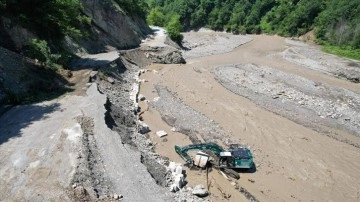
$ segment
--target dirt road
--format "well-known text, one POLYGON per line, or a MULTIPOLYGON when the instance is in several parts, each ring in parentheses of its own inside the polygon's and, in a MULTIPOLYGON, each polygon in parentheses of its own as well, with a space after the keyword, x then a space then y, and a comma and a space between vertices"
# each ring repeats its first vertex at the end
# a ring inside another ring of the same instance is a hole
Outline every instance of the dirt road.
MULTIPOLYGON (((156 184, 141 161, 141 155, 139 151, 129 145, 122 143, 121 137, 117 132, 110 129, 105 121, 107 96, 99 92, 97 83, 88 83, 90 70, 81 70, 79 74, 75 71, 74 75, 80 76, 78 86, 85 93, 73 92, 84 96, 70 94, 52 101, 29 105, 18 106, 10 110, 0 117, 0 195, 1 201, 94 201, 103 200, 108 201, 120 198, 124 201, 169 201, 166 190, 156 184)), ((124 94, 125 99, 132 103, 128 94, 124 94)), ((124 89, 132 86, 132 82, 123 86, 124 89)))
MULTIPOLYGON (((342 59, 324 54, 317 58, 313 58, 311 53, 321 54, 316 47, 294 42, 275 36, 249 36, 254 40, 237 48, 230 52, 189 59, 186 65, 163 65, 155 64, 148 67, 149 71, 142 76, 147 82, 141 86, 141 92, 151 103, 158 95, 154 85, 160 85, 166 87, 180 103, 207 117, 204 121, 213 120, 225 134, 217 139, 225 144, 231 142, 249 144, 255 156, 256 173, 241 173, 241 178, 237 183, 248 191, 260 201, 360 201, 360 156, 358 130, 360 121, 358 116, 360 85, 338 77, 331 68, 319 71, 319 63, 326 62, 327 57, 335 58, 338 63, 343 65, 342 70, 350 66, 357 66, 359 63, 342 59), (299 44, 310 53, 297 55, 308 62, 291 61, 285 51, 298 48, 299 44), (217 74, 228 67, 236 65, 252 65, 258 72, 251 69, 231 69, 225 74, 217 74), (300 94, 310 102, 299 103, 296 96, 300 94), (220 79, 224 79, 231 84, 236 83, 235 87, 228 86, 220 79), (317 98, 333 104, 315 103, 317 98), (311 87, 306 85, 314 85, 317 91, 312 92, 311 87), (268 75, 259 73, 266 70, 268 75), (276 89, 280 86, 286 89, 276 89), (337 95, 340 91, 346 93, 337 95), (319 91, 324 94, 316 95, 319 91), (291 113, 297 109, 301 111, 291 113), (329 110, 334 113, 328 115, 329 110), (272 89, 280 91, 275 93, 272 89), (282 107, 288 105, 293 107, 282 107), (320 107, 321 111, 316 111, 320 107)), ((156 152, 177 162, 183 162, 174 151, 174 145, 184 145, 192 143, 186 135, 171 131, 172 127, 164 122, 164 117, 180 117, 184 110, 168 114, 176 110, 170 104, 167 111, 151 107, 143 113, 143 118, 153 131, 166 130, 169 134, 166 142, 152 133, 150 137, 156 143, 156 152)), ((210 189, 212 201, 245 201, 245 197, 229 182, 213 170, 210 189), (228 199, 224 198, 224 193, 232 196, 228 199)), ((187 170, 189 185, 205 184, 206 180, 203 172, 187 170)), ((210 138, 207 134, 199 134, 200 138, 206 140, 210 138)), ((140 103, 143 109, 147 108, 147 103, 140 103)), ((190 33, 193 39, 197 33, 190 33)), ((161 95, 156 101, 161 102, 161 95)))

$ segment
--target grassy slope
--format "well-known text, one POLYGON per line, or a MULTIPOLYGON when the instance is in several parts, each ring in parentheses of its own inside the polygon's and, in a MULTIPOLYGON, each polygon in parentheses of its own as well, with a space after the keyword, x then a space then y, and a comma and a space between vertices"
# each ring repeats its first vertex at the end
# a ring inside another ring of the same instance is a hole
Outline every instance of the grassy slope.
POLYGON ((360 49, 356 49, 344 48, 338 46, 330 45, 323 45, 322 48, 323 51, 329 53, 337 55, 343 57, 358 60, 360 61, 360 49))

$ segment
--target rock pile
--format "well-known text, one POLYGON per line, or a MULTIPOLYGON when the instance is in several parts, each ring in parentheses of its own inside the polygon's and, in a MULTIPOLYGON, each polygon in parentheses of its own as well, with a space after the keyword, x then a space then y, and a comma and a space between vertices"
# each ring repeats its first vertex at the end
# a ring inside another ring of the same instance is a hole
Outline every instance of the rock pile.
POLYGON ((185 63, 185 59, 182 56, 182 52, 177 49, 173 47, 169 46, 166 46, 162 47, 144 47, 143 49, 145 53, 147 58, 151 60, 153 63, 170 64, 180 64, 185 63))

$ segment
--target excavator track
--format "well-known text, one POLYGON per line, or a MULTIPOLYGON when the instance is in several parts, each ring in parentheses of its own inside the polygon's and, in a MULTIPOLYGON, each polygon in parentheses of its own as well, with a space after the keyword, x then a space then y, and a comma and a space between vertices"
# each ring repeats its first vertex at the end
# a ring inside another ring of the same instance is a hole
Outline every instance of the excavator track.
POLYGON ((220 170, 222 171, 227 175, 237 180, 240 179, 240 174, 235 171, 235 170, 227 168, 221 168, 220 170))

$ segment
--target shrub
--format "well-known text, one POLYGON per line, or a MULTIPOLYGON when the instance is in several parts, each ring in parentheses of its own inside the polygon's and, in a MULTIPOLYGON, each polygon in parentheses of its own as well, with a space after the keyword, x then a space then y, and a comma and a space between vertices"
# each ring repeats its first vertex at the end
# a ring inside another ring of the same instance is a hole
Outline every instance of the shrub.
POLYGON ((147 22, 148 24, 162 27, 165 25, 165 15, 157 8, 153 8, 150 12, 148 16, 147 17, 147 22))
POLYGON ((182 26, 180 22, 180 16, 178 15, 173 15, 170 20, 166 27, 168 33, 170 38, 179 44, 181 43, 183 39, 183 35, 181 34, 182 30, 182 26))
POLYGON ((28 50, 26 55, 31 58, 35 59, 41 62, 41 65, 47 67, 52 68, 56 68, 55 63, 61 56, 59 55, 51 54, 51 51, 46 41, 45 40, 33 39, 28 43, 28 50))

